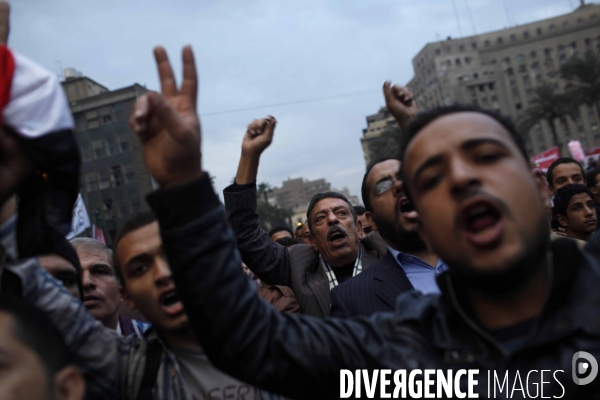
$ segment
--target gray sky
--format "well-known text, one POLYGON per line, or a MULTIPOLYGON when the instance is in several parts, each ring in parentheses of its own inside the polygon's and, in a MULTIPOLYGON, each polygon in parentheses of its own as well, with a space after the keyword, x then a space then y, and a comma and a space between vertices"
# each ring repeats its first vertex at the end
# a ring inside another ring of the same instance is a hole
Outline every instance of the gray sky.
MULTIPOLYGON (((384 103, 380 88, 386 79, 405 85, 413 75, 411 59, 426 43, 460 35, 451 0, 274 1, 120 0, 12 0, 10 47, 58 73, 60 67, 73 67, 112 90, 138 83, 157 90, 158 81, 152 54, 153 46, 160 44, 166 47, 178 76, 180 72, 180 50, 186 44, 191 44, 195 52, 200 78, 199 114, 209 113, 356 93, 364 94, 328 100, 203 116, 203 165, 216 179, 216 190, 221 191, 235 176, 245 126, 252 120, 272 113, 278 120, 274 141, 263 155, 257 179, 278 187, 288 177, 325 178, 338 188, 346 186, 360 198, 360 185, 365 168, 360 139, 367 115, 375 113, 384 103)), ((579 4, 579 0, 454 0, 463 36, 486 32, 570 12, 579 4)))

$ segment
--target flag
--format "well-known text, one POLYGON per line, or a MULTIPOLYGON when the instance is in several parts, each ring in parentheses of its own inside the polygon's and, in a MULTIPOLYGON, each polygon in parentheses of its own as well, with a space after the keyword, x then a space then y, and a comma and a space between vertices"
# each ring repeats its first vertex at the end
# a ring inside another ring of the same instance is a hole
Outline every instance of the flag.
POLYGON ((104 235, 102 228, 99 227, 93 224, 92 225, 92 238, 101 242, 106 245, 106 243, 104 235))
POLYGON ((81 194, 79 194, 73 209, 73 213, 70 232, 67 234, 66 238, 69 240, 80 234, 90 227, 90 220, 83 200, 81 194))
POLYGON ((546 173, 550 165, 560 157, 560 152, 558 146, 555 146, 551 148, 531 158, 531 159, 543 173, 546 173))

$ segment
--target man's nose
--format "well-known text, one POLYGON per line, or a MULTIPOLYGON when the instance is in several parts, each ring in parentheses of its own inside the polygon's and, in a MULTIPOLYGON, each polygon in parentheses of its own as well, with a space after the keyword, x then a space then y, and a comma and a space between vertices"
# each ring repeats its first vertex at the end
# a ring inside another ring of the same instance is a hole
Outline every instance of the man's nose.
POLYGON ((155 270, 155 276, 154 274, 155 283, 159 286, 169 284, 172 278, 172 273, 170 269, 169 265, 165 258, 161 257, 157 257, 154 268, 155 270))
POLYGON ((338 223, 338 219, 336 214, 334 213, 336 212, 329 212, 327 216, 328 220, 328 221, 330 225, 338 223))
POLYGON ((479 186, 480 184, 479 172, 477 170, 476 166, 458 157, 451 161, 447 174, 450 180, 451 187, 451 191, 454 196, 459 196, 473 187, 479 186))
POLYGON ((88 270, 83 270, 82 273, 82 286, 84 290, 85 291, 89 291, 94 289, 95 288, 95 284, 93 279, 91 275, 88 270))

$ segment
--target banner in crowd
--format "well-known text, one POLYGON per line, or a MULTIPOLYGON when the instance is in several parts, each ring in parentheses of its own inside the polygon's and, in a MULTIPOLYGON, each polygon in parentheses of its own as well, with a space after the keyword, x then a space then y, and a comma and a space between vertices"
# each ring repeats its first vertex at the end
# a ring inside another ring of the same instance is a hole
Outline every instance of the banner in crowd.
POLYGON ((99 227, 93 224, 92 225, 92 235, 93 239, 97 240, 101 242, 106 245, 105 237, 103 232, 102 228, 99 227))
POLYGON ((83 200, 81 194, 79 194, 73 209, 71 224, 71 229, 66 238, 69 240, 75 237, 83 232, 90 227, 90 220, 83 200))
POLYGON ((550 165, 556 160, 560 157, 560 152, 558 146, 555 146, 531 158, 532 162, 534 162, 543 173, 546 173, 550 165))

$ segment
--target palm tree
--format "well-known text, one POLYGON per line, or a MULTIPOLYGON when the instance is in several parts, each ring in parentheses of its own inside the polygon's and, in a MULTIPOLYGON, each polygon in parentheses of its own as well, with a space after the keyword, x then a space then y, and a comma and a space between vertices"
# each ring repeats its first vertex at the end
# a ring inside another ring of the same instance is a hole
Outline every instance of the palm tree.
POLYGON ((555 84, 546 82, 534 89, 534 96, 529 107, 525 112, 518 122, 519 130, 524 133, 530 131, 532 127, 542 120, 546 121, 550 127, 554 144, 558 146, 561 153, 563 144, 558 137, 555 124, 555 120, 559 118, 569 117, 574 120, 578 118, 578 105, 568 99, 568 95, 557 93, 555 84))
POLYGON ((572 58, 562 66, 560 72, 562 77, 567 83, 568 92, 572 100, 579 104, 584 103, 590 107, 594 106, 599 119, 600 117, 600 52, 596 52, 589 50, 583 58, 572 58))
POLYGON ((258 197, 259 197, 263 196, 264 198, 265 203, 268 203, 268 193, 272 191, 273 187, 268 183, 264 182, 257 184, 257 193, 258 197))

